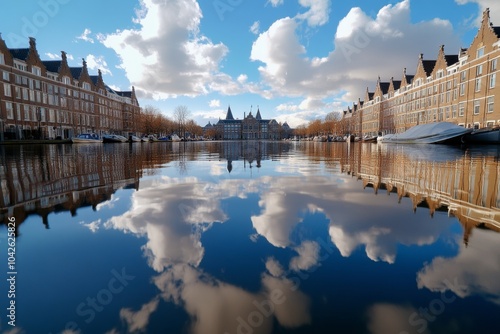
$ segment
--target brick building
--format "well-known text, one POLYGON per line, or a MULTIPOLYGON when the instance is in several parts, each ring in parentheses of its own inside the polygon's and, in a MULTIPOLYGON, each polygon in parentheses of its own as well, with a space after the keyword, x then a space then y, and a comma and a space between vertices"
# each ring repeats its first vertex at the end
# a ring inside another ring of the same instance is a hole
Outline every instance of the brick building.
POLYGON ((469 128, 482 128, 500 126, 500 85, 496 83, 500 54, 500 28, 490 24, 489 8, 483 12, 481 25, 469 48, 463 49, 456 55, 445 55, 444 46, 440 46, 436 60, 425 60, 422 54, 419 55, 415 75, 408 75, 404 69, 400 80, 391 79, 387 83, 377 79, 374 92, 366 91, 364 100, 359 100, 346 110, 343 117, 347 132, 359 135, 374 135, 378 133, 396 133, 403 132, 413 126, 426 123, 445 121, 454 123, 469 128))
MULTIPOLYGON (((257 113, 254 117, 251 110, 248 115, 244 114, 244 118, 242 120, 234 118, 230 107, 228 107, 226 118, 219 120, 217 124, 214 125, 217 130, 218 138, 216 139, 231 140, 235 140, 239 139, 248 140, 278 140, 284 138, 283 125, 281 125, 274 119, 262 119, 261 114, 258 108, 257 113)), ((287 136, 292 131, 286 123, 287 136)))
POLYGON ((134 88, 130 91, 115 91, 104 83, 100 71, 95 75, 89 75, 85 59, 80 67, 69 67, 65 51, 61 53, 61 60, 42 61, 36 48, 35 38, 29 38, 29 48, 9 49, 0 34, 0 140, 12 139, 55 138, 67 139, 85 132, 94 132, 98 134, 113 133, 127 135, 135 133, 134 123, 138 120, 140 109, 134 88))

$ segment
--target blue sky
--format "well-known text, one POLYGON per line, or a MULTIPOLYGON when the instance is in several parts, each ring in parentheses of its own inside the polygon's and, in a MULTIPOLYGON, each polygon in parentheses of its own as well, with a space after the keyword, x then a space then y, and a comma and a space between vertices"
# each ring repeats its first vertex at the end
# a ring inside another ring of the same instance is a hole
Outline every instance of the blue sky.
POLYGON ((435 59, 439 46, 444 44, 446 54, 457 54, 460 47, 468 47, 476 33, 484 9, 489 6, 491 21, 500 26, 500 3, 496 0, 403 0, 399 1, 281 0, 252 1, 248 0, 107 0, 25 0, 6 2, 0 13, 0 33, 10 48, 28 47, 28 36, 36 37, 38 51, 43 60, 60 59, 61 50, 67 52, 71 66, 82 66, 82 57, 86 59, 91 75, 102 69, 105 83, 117 89, 128 90, 134 85, 142 107, 150 105, 158 108, 169 117, 178 105, 187 105, 193 119, 201 125, 223 118, 229 105, 237 118, 259 107, 263 118, 274 118, 294 126, 325 116, 329 112, 342 110, 364 96, 366 89, 373 91, 378 76, 384 81, 401 79, 404 67, 412 75, 421 52, 425 59, 435 59))

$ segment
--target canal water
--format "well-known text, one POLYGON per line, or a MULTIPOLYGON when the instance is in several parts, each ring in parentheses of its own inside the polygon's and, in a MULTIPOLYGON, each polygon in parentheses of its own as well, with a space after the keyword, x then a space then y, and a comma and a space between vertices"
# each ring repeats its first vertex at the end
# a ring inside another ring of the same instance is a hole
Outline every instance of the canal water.
POLYGON ((192 142, 183 143, 161 143, 0 146, 0 234, 2 279, 0 332, 5 333, 316 333, 499 333, 500 295, 500 147, 458 147, 352 143, 274 142, 192 142))

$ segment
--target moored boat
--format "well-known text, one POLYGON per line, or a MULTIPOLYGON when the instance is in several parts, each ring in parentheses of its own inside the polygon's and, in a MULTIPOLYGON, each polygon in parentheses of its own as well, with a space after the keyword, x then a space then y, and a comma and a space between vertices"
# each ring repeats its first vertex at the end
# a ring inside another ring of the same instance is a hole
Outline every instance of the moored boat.
POLYGON ((489 128, 477 129, 466 135, 465 135, 463 139, 464 143, 479 144, 500 144, 500 126, 495 128, 489 128))
POLYGON ((441 143, 446 144, 461 143, 463 137, 473 130, 448 122, 436 122, 438 123, 433 123, 417 125, 402 133, 394 134, 387 134, 378 138, 378 141, 382 143, 416 144, 432 144, 441 143))
POLYGON ((171 140, 175 142, 177 142, 181 141, 181 139, 177 134, 173 134, 172 136, 171 134, 171 140))
POLYGON ((377 136, 371 136, 368 135, 364 136, 361 140, 362 142, 371 143, 377 142, 377 136))
POLYGON ((140 142, 142 141, 141 138, 138 137, 134 135, 130 135, 129 138, 129 142, 140 142))
POLYGON ((72 144, 73 143, 102 143, 102 140, 97 134, 93 133, 83 133, 71 139, 72 144))
POLYGON ((107 135, 103 135, 103 137, 102 141, 105 143, 124 143, 128 141, 129 140, 125 137, 120 135, 113 134, 109 134, 107 135))

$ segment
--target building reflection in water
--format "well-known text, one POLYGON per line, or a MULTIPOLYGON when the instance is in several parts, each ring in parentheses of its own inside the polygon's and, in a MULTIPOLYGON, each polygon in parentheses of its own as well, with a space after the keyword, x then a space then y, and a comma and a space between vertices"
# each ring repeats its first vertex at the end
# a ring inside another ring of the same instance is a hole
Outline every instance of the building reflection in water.
POLYGON ((498 160, 500 151, 498 147, 479 147, 463 149, 457 147, 438 145, 395 145, 357 144, 338 147, 338 152, 332 152, 334 156, 341 156, 340 162, 342 171, 348 173, 362 181, 364 187, 372 187, 377 195, 382 189, 389 194, 397 194, 399 202, 403 196, 410 198, 414 209, 427 207, 432 217, 436 211, 444 211, 457 218, 464 228, 463 242, 467 245, 472 230, 476 227, 500 231, 500 184, 499 180, 500 170, 498 160))
POLYGON ((140 163, 140 156, 126 145, 119 147, 112 147, 105 145, 60 145, 8 146, 0 147, 1 160, 0 167, 1 186, 0 191, 0 221, 5 222, 8 217, 16 216, 17 228, 29 215, 34 214, 41 216, 45 227, 49 227, 48 215, 53 212, 69 211, 74 216, 79 207, 91 207, 95 210, 97 205, 110 199, 112 194, 119 188, 129 188, 138 189, 141 174, 140 163))
POLYGON ((364 187, 372 187, 377 195, 383 190, 389 194, 394 193, 398 198, 407 197, 412 200, 414 209, 427 208, 431 216, 437 211, 444 211, 458 219, 464 228, 464 241, 467 245, 472 230, 477 227, 500 231, 500 185, 499 148, 495 146, 468 149, 439 145, 383 145, 360 143, 314 143, 239 141, 222 141, 224 142, 134 144, 130 145, 68 145, 0 146, 0 221, 5 224, 7 217, 15 215, 18 225, 33 213, 41 216, 44 224, 49 227, 48 216, 51 212, 68 211, 74 216, 78 208, 90 206, 95 209, 98 204, 109 200, 114 192, 121 188, 139 189, 139 180, 143 174, 152 175, 167 163, 175 162, 181 173, 189 173, 186 162, 202 159, 216 161, 227 160, 227 172, 231 173, 235 161, 242 162, 244 169, 250 172, 254 167, 261 168, 264 160, 279 160, 295 151, 304 153, 312 163, 323 163, 334 172, 346 173, 362 181, 364 187))

